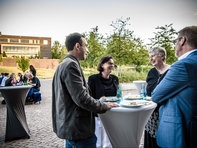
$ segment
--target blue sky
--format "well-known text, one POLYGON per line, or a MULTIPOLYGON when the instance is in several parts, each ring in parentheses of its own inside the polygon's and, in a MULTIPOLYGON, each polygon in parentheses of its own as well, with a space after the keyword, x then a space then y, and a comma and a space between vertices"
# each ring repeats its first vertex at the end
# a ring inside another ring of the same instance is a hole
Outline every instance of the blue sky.
POLYGON ((148 38, 154 37, 155 27, 167 25, 173 23, 173 28, 177 31, 186 26, 197 25, 197 0, 82 0, 13 0, 0 0, 0 30, 1 34, 12 35, 37 36, 52 37, 52 43, 56 40, 60 41, 61 44, 64 44, 65 36, 73 32, 80 32, 78 33, 89 32, 93 28, 98 26, 99 32, 104 35, 113 33, 113 28, 109 25, 118 18, 125 18, 130 17, 128 29, 134 31, 134 35, 141 38, 146 43, 148 43, 148 38))

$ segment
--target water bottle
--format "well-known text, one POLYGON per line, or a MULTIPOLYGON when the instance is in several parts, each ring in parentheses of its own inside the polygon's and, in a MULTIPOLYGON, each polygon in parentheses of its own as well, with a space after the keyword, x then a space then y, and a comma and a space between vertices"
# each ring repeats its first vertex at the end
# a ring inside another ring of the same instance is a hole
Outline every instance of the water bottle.
POLYGON ((120 86, 121 85, 118 85, 117 94, 116 95, 117 99, 117 103, 120 103, 122 100, 122 92, 120 86))
POLYGON ((146 100, 146 93, 145 89, 145 85, 144 82, 141 86, 140 99, 142 100, 146 100))

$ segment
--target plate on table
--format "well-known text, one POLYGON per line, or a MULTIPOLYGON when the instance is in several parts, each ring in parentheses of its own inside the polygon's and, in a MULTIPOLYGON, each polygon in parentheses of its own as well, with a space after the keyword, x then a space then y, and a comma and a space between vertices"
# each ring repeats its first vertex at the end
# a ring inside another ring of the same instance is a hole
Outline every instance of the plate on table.
POLYGON ((115 96, 111 96, 109 97, 101 97, 100 100, 104 102, 115 102, 119 100, 121 99, 119 99, 115 96))
POLYGON ((120 101, 120 105, 126 107, 142 107, 140 106, 151 104, 150 101, 143 100, 139 100, 131 101, 126 100, 121 102, 120 101))
POLYGON ((148 101, 152 101, 152 98, 147 96, 146 99, 148 101))
POLYGON ((126 100, 139 100, 141 98, 140 95, 128 95, 123 98, 126 100))

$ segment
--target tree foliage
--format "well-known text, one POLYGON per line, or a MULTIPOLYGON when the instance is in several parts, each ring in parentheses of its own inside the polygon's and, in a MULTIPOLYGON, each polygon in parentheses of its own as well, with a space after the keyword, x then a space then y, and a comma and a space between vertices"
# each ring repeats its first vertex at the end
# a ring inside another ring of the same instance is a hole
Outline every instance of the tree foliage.
POLYGON ((86 38, 88 45, 88 49, 90 53, 87 57, 85 61, 81 62, 82 66, 86 67, 90 67, 91 68, 97 66, 98 63, 101 57, 105 54, 105 50, 104 45, 103 37, 98 31, 99 29, 97 25, 94 29, 93 27, 92 29, 89 33, 85 33, 86 38))
POLYGON ((61 48, 60 61, 61 62, 65 57, 67 53, 67 51, 65 46, 64 44, 61 48))
POLYGON ((119 66, 124 65, 131 65, 136 64, 134 65, 138 66, 149 63, 148 62, 148 58, 144 58, 149 56, 146 49, 141 39, 133 35, 134 32, 129 30, 130 29, 126 29, 127 25, 131 25, 127 22, 131 19, 129 18, 125 18, 127 19, 119 18, 121 19, 117 19, 116 22, 112 22, 111 26, 114 28, 114 34, 109 37, 108 40, 107 49, 107 53, 112 55, 116 62, 119 66))
POLYGON ((0 62, 3 62, 2 54, 0 54, 0 62))
POLYGON ((52 59, 60 59, 61 57, 61 53, 62 45, 58 42, 60 41, 55 41, 52 47, 52 59))
POLYGON ((159 46, 165 48, 167 53, 167 57, 166 61, 169 65, 170 64, 174 63, 177 59, 175 56, 175 49, 173 43, 174 38, 175 40, 175 35, 177 35, 178 34, 172 26, 174 24, 169 24, 171 25, 160 26, 159 28, 159 26, 154 29, 159 30, 156 32, 154 32, 155 36, 154 38, 150 38, 148 39, 152 42, 149 44, 151 48, 154 46, 159 46))
POLYGON ((7 57, 7 55, 5 51, 3 51, 3 57, 7 57))
POLYGON ((16 64, 17 62, 19 67, 23 72, 23 73, 27 70, 28 70, 30 64, 29 63, 29 59, 27 59, 23 56, 20 57, 22 58, 16 58, 16 64))

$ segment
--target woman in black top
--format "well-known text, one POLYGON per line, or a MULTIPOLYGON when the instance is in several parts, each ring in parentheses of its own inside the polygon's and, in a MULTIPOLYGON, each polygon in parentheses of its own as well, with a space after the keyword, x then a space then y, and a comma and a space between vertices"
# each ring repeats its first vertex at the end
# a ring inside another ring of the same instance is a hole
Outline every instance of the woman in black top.
MULTIPOLYGON (((146 91, 147 96, 151 96, 151 94, 154 89, 160 82, 163 79, 167 72, 170 66, 166 64, 166 52, 164 48, 158 47, 153 47, 149 52, 149 58, 151 63, 154 67, 148 73, 146 80, 147 84, 146 91)), ((156 133, 158 128, 159 116, 159 109, 161 105, 159 104, 158 103, 156 108, 150 117, 145 127, 144 138, 144 148, 158 148, 159 146, 157 145, 156 138, 156 133)))
MULTIPOLYGON (((114 63, 113 58, 109 56, 102 57, 98 65, 97 70, 100 72, 97 74, 95 74, 89 77, 88 80, 88 84, 90 88, 92 97, 99 99, 104 96, 116 96, 117 91, 119 83, 118 77, 114 75, 110 74, 114 68, 114 63)), ((97 137, 97 148, 110 148, 112 147, 107 135, 101 122, 99 117, 97 115, 96 118, 96 128, 95 133, 97 137)))
POLYGON ((30 65, 29 67, 30 71, 33 75, 34 76, 36 76, 36 70, 33 65, 30 65))

